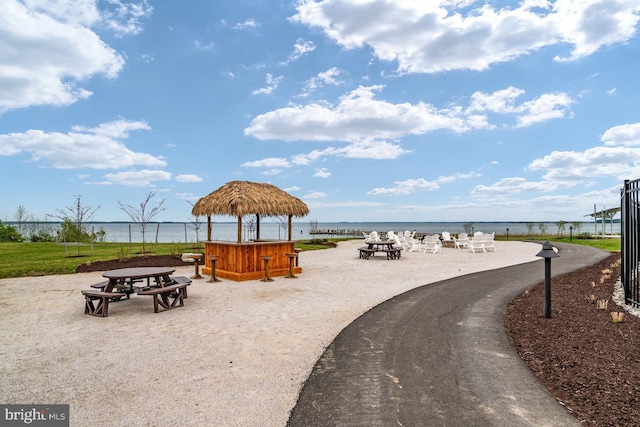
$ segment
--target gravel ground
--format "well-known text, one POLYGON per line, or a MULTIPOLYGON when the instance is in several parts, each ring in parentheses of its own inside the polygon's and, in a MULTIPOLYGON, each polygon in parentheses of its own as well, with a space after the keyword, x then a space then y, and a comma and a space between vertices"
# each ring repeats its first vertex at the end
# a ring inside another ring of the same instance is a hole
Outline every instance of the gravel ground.
MULTIPOLYGON (((103 279, 99 272, 0 280, 0 349, 1 403, 70 404, 71 426, 284 426, 302 385, 319 357, 337 334, 353 320, 377 304, 415 287, 456 276, 537 260, 538 244, 522 242, 496 242, 497 253, 475 253, 447 248, 439 254, 403 253, 401 259, 389 261, 379 256, 366 260, 358 259, 357 249, 362 241, 347 241, 332 249, 300 253, 300 264, 304 271, 297 279, 276 278, 270 284, 257 281, 208 283, 204 280, 193 280, 184 307, 155 315, 151 298, 133 295, 130 300, 110 304, 108 318, 84 316, 84 299, 80 291, 103 279)), ((176 275, 192 276, 193 267, 176 267, 176 275)))

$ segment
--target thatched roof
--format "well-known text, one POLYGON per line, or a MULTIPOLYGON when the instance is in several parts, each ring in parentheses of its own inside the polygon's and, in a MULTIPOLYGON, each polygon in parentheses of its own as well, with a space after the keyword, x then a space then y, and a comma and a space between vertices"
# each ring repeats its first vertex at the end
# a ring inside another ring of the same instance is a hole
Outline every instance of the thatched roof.
POLYGON ((262 216, 269 216, 292 215, 296 217, 306 216, 309 212, 307 205, 301 200, 270 184, 245 181, 232 181, 197 201, 192 208, 192 215, 226 215, 240 217, 250 214, 256 214, 262 216))

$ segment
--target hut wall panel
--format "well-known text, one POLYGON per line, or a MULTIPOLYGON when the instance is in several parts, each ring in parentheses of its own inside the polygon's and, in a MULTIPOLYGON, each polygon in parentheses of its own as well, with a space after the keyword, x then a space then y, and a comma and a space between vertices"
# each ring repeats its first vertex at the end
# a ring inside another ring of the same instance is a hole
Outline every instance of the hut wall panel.
MULTIPOLYGON (((294 251, 294 241, 276 241, 274 242, 251 242, 243 243, 221 242, 205 242, 205 255, 219 255, 216 265, 216 275, 220 277, 238 281, 263 278, 264 274, 264 263, 260 256, 272 256, 269 265, 270 275, 276 277, 288 274, 289 268, 289 258, 285 255, 294 251)), ((210 274, 210 263, 203 268, 204 274, 210 274)), ((293 271, 296 275, 302 272, 301 267, 295 267, 293 271)))

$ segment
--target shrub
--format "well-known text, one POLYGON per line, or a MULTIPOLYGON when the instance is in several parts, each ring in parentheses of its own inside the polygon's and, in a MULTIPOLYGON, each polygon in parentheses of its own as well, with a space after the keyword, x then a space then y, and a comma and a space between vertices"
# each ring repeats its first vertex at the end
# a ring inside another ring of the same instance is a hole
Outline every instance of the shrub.
POLYGON ((17 242, 22 242, 22 237, 18 232, 15 227, 8 225, 3 224, 0 220, 0 241, 17 242))

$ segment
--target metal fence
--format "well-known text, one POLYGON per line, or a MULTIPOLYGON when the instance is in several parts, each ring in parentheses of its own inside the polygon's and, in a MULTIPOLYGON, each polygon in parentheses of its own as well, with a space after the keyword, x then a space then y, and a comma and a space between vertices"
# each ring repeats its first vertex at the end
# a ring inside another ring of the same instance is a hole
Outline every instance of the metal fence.
POLYGON ((621 280, 624 290, 626 303, 635 306, 640 306, 640 280, 639 276, 640 258, 640 180, 625 180, 621 196, 621 245, 622 249, 621 260, 621 280))

